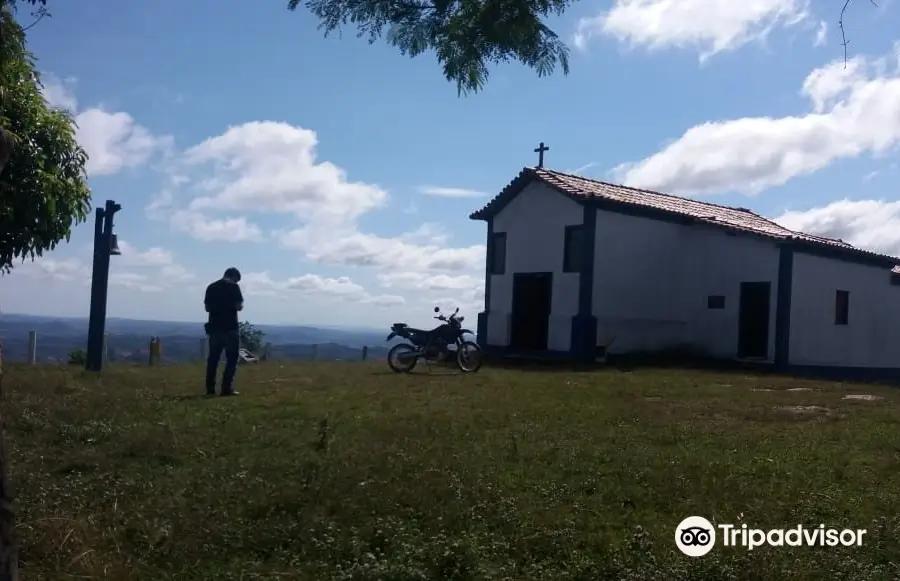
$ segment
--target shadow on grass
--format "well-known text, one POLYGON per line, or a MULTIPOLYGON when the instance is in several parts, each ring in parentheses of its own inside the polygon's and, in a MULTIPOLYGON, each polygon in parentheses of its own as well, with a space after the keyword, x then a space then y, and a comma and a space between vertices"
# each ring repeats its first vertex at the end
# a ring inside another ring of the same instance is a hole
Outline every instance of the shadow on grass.
POLYGON ((424 366, 418 366, 410 372, 405 374, 401 373, 397 373, 389 369, 376 371, 372 371, 369 375, 376 376, 405 375, 435 376, 448 377, 461 377, 465 375, 471 375, 461 371, 455 366, 432 365, 431 368, 424 366))
POLYGON ((585 372, 595 373, 603 371, 630 372, 642 369, 705 371, 720 373, 767 375, 809 380, 844 381, 858 383, 868 383, 900 388, 900 367, 893 369, 885 369, 858 367, 793 366, 786 368, 763 362, 725 360, 693 355, 648 353, 629 355, 610 355, 607 363, 585 363, 563 358, 491 355, 486 358, 485 365, 492 368, 532 372, 558 372, 562 373, 585 372))
POLYGON ((208 399, 205 392, 200 392, 193 394, 186 394, 166 395, 161 397, 160 399, 176 402, 187 401, 191 401, 204 399, 208 399))

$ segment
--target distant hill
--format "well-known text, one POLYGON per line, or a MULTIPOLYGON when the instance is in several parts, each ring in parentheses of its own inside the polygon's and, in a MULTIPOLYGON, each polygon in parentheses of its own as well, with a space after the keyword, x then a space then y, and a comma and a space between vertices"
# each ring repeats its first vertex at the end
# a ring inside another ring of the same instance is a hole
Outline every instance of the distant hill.
MULTIPOLYGON (((264 341, 272 343, 272 357, 278 359, 307 359, 312 357, 313 345, 317 345, 317 357, 321 360, 346 360, 359 359, 362 346, 369 347, 369 357, 385 357, 390 345, 384 341, 388 331, 303 326, 257 325, 258 329, 265 333, 264 341)), ((202 323, 195 323, 108 318, 109 352, 111 361, 145 361, 149 355, 149 338, 156 336, 161 338, 163 363, 176 363, 200 359, 200 341, 204 335, 202 323)), ((45 362, 66 362, 71 351, 85 348, 87 338, 88 318, 51 317, 3 313, 0 317, 0 341, 3 345, 4 357, 12 361, 25 360, 27 355, 28 332, 37 331, 38 359, 45 362)))

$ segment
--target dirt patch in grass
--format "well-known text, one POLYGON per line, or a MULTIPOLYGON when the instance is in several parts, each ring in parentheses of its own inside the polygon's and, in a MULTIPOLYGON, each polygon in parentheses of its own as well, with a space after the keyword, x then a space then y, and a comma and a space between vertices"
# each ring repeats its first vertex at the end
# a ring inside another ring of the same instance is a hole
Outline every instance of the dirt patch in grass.
POLYGON ((842 397, 843 400, 873 401, 884 399, 880 396, 869 394, 847 394, 842 397))
POLYGON ((780 406, 775 409, 793 414, 802 415, 826 415, 832 413, 833 410, 822 406, 812 405, 795 405, 791 406, 780 406))

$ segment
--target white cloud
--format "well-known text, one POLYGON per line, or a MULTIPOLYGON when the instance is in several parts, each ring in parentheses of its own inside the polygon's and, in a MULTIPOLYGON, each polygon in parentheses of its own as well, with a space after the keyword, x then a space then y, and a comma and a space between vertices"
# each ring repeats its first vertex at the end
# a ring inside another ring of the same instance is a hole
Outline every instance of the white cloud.
POLYGON ((110 272, 109 285, 122 287, 143 292, 159 292, 164 290, 165 286, 154 282, 148 275, 135 273, 123 272, 110 272))
POLYGON ((814 47, 816 47, 824 45, 827 39, 828 25, 826 21, 820 21, 817 29, 816 36, 814 42, 814 47))
POLYGON ((316 150, 318 141, 315 131, 282 123, 264 121, 231 127, 221 135, 213 137, 186 151, 180 166, 172 169, 172 175, 187 176, 178 183, 171 182, 145 210, 153 218, 167 217, 173 228, 201 240, 262 240, 262 231, 245 217, 219 219, 216 214, 224 212, 286 215, 297 223, 277 232, 275 237, 286 248, 300 251, 307 260, 323 263, 393 269, 400 265, 409 271, 479 271, 484 263, 484 245, 455 248, 449 245, 449 235, 436 224, 425 224, 415 230, 392 238, 363 232, 359 228, 359 217, 385 207, 389 199, 388 193, 377 185, 349 181, 346 172, 329 161, 317 161, 316 150), (178 208, 174 201, 183 199, 186 207, 178 208))
POLYGON ((118 240, 118 245, 121 252, 121 256, 115 260, 129 266, 164 266, 171 265, 174 261, 171 253, 159 247, 153 247, 141 252, 124 240, 118 240))
POLYGON ((401 291, 416 291, 417 301, 423 308, 437 306, 445 312, 450 312, 456 308, 460 309, 461 314, 474 316, 484 308, 484 276, 472 274, 452 275, 405 271, 398 272, 386 272, 378 274, 378 280, 384 288, 401 291))
POLYGON ((751 42, 764 40, 774 28, 794 26, 808 17, 808 0, 745 0, 737 2, 732 0, 616 0, 612 8, 593 17, 580 19, 577 25, 574 40, 577 47, 584 49, 591 38, 602 35, 610 36, 631 46, 655 50, 667 48, 690 48, 699 50, 701 61, 715 54, 739 48, 751 42))
POLYGON ((783 117, 748 117, 726 121, 708 122, 691 128, 661 151, 639 162, 621 165, 612 171, 618 179, 629 185, 687 194, 709 194, 732 190, 755 193, 765 188, 783 184, 792 178, 820 170, 836 160, 855 157, 865 153, 884 154, 900 142, 900 44, 895 52, 885 58, 873 60, 857 57, 849 61, 845 69, 843 61, 833 62, 810 73, 804 81, 801 93, 810 101, 810 111, 803 115, 783 117))
POLYGON ((45 256, 35 258, 33 262, 29 259, 23 262, 14 263, 11 276, 22 275, 32 278, 51 281, 53 280, 68 281, 79 279, 83 281, 90 281, 90 265, 78 259, 73 258, 67 259, 56 259, 45 256))
POLYGON ((189 281, 195 278, 193 274, 179 264, 174 263, 163 266, 160 270, 160 277, 164 282, 166 286, 168 286, 189 281))
POLYGON ((599 162, 593 161, 574 169, 568 170, 564 173, 567 173, 579 175, 586 171, 599 165, 599 162))
POLYGON ((384 205, 388 199, 387 193, 378 186, 347 180, 346 172, 328 161, 316 161, 317 136, 314 131, 277 122, 261 121, 231 127, 223 134, 209 139, 185 152, 185 160, 189 166, 212 166, 213 174, 199 185, 208 195, 194 200, 190 209, 199 210, 211 209, 262 212, 293 213, 302 219, 342 223, 356 218, 367 212, 384 205))
POLYGON ((125 240, 119 240, 120 256, 115 258, 115 268, 128 267, 141 269, 142 273, 122 273, 117 270, 111 273, 110 278, 111 283, 147 291, 155 291, 193 280, 195 276, 175 261, 171 252, 160 247, 151 247, 144 251, 140 251, 125 240))
POLYGON ((774 219, 778 223, 791 229, 843 240, 858 247, 893 256, 900 256, 900 201, 867 200, 851 201, 846 199, 829 203, 828 205, 803 211, 789 211, 774 219))
POLYGON ((242 286, 246 289, 244 294, 263 296, 281 296, 292 293, 345 302, 369 304, 380 306, 397 306, 406 303, 402 296, 391 295, 371 295, 360 285, 353 282, 347 277, 330 278, 314 274, 310 274, 278 280, 272 278, 268 271, 249 273, 242 277, 242 286))
POLYGON ((480 245, 458 248, 446 248, 439 244, 423 244, 407 241, 403 237, 387 238, 352 230, 326 232, 312 228, 292 230, 281 237, 282 242, 286 247, 301 249, 310 260, 333 264, 382 268, 396 268, 400 266, 407 270, 426 271, 435 270, 458 271, 483 269, 485 254, 484 246, 480 245))
POLYGON ((77 108, 77 100, 74 94, 74 86, 76 82, 75 78, 60 79, 52 75, 46 75, 42 80, 42 92, 45 99, 50 106, 68 111, 74 113, 77 108))
MULTIPOLYGON (((125 240, 119 240, 121 255, 112 257, 109 282, 111 286, 118 286, 145 292, 157 292, 193 280, 194 276, 174 260, 171 252, 159 247, 152 247, 142 251, 125 240), (128 269, 134 269, 140 272, 135 272, 128 269)), ((44 256, 14 266, 11 275, 17 279, 21 276, 32 279, 52 281, 80 281, 83 286, 90 286, 92 274, 90 259, 76 257, 61 259, 44 256)))
POLYGON ((463 292, 454 292, 452 296, 424 299, 422 303, 437 306, 446 313, 452 312, 454 309, 459 308, 461 314, 467 317, 467 324, 472 325, 477 321, 477 313, 483 309, 484 289, 482 285, 463 292))
POLYGON ((152 220, 161 220, 167 218, 169 210, 173 207, 174 201, 171 191, 164 189, 158 193, 144 209, 147 217, 152 220))
POLYGON ((137 167, 144 164, 156 153, 170 148, 173 140, 168 136, 156 136, 135 121, 129 114, 122 112, 110 113, 98 108, 92 108, 76 115, 75 120, 78 126, 76 137, 89 156, 86 168, 89 176, 109 175, 117 173, 123 169, 137 167))
POLYGON ((427 222, 420 225, 417 229, 401 234, 400 238, 406 242, 430 244, 445 245, 449 239, 449 234, 444 227, 435 223, 427 222))
POLYGON ((423 186, 419 188, 420 193, 429 196, 451 198, 473 198, 482 197, 487 195, 483 192, 470 189, 451 187, 427 186, 423 186))
POLYGON ((378 279, 384 288, 415 289, 413 290, 436 291, 461 290, 479 288, 483 289, 484 279, 480 277, 465 274, 461 275, 433 274, 418 272, 386 272, 378 274, 378 279))
POLYGON ((209 217, 199 212, 188 210, 177 210, 170 217, 170 223, 173 229, 186 233, 201 241, 223 241, 238 242, 259 241, 264 238, 260 228, 243 217, 222 219, 209 217))
POLYGON ((864 183, 870 181, 875 178, 880 174, 880 170, 874 170, 864 175, 862 180, 864 183))
POLYGON ((171 136, 156 136, 144 127, 138 124, 132 116, 123 112, 109 112, 100 107, 96 107, 78 111, 78 102, 72 90, 74 80, 61 81, 51 74, 43 77, 43 94, 49 105, 68 110, 73 113, 76 126, 76 139, 88 154, 89 158, 85 168, 89 176, 111 175, 127 168, 137 167, 147 162, 155 154, 169 150, 172 146, 173 141, 171 136))

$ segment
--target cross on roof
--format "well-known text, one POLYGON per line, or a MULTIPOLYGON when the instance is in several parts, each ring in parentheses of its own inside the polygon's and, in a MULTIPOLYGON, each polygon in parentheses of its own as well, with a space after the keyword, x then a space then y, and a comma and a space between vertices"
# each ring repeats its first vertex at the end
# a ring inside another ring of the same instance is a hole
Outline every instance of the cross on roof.
POLYGON ((539 168, 543 167, 544 156, 544 152, 548 151, 550 147, 545 146, 544 142, 540 142, 539 147, 533 150, 534 152, 539 154, 539 159, 537 167, 539 168))

